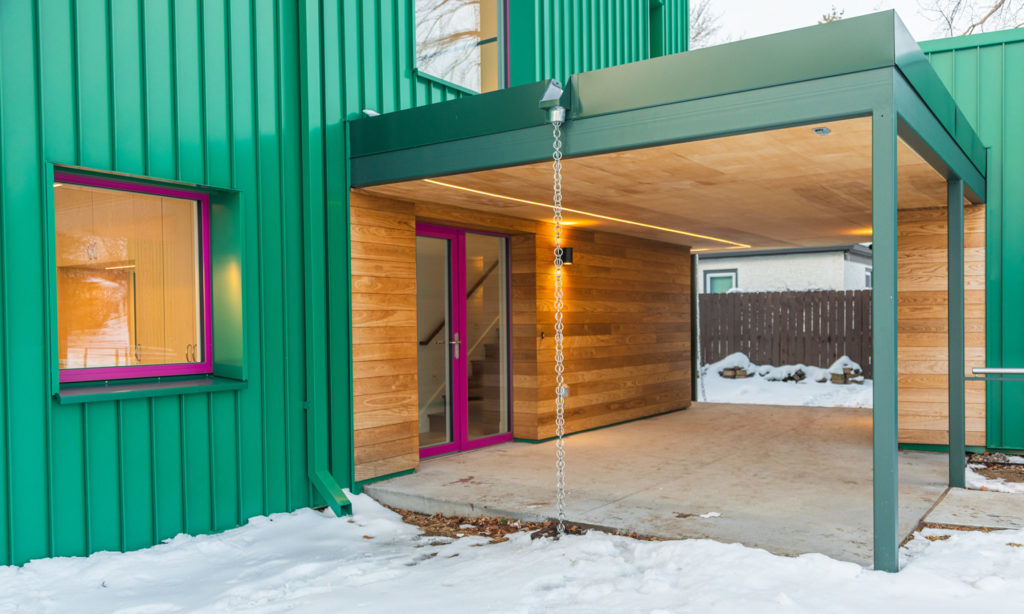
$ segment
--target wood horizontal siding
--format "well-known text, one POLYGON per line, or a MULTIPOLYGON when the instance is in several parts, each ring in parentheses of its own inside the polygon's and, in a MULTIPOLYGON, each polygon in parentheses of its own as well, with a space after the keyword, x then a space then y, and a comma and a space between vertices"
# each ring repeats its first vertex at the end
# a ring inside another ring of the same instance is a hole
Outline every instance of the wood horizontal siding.
POLYGON ((418 447, 416 345, 415 215, 411 205, 368 197, 354 191, 351 197, 353 348, 353 395, 355 479, 362 480, 414 468, 418 465, 418 447))
MULTIPOLYGON (((418 463, 415 313, 415 224, 419 222, 509 234, 513 424, 515 437, 543 440, 554 435, 553 246, 549 224, 428 202, 404 202, 377 197, 355 189, 352 199, 356 477, 360 480, 414 468, 418 463)), ((566 379, 572 390, 566 409, 568 433, 684 408, 690 404, 690 261, 688 248, 653 241, 569 227, 564 241, 575 249, 576 262, 565 270, 565 341, 566 379)))
MULTIPOLYGON (((898 243, 899 247, 898 265, 899 439, 902 443, 933 444, 948 444, 947 259, 947 213, 945 207, 899 211, 898 243)), ((965 207, 965 375, 972 367, 985 365, 985 205, 965 207)), ((967 382, 965 390, 967 445, 985 446, 985 391, 983 382, 967 382)))

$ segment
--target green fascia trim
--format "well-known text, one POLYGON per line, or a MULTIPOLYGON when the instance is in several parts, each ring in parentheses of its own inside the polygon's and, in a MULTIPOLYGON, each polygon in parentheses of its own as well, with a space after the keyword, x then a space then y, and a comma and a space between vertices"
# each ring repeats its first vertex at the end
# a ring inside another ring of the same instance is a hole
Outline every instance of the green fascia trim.
MULTIPOLYGON (((890 67, 846 75, 801 82, 573 120, 564 127, 564 152, 567 157, 647 147, 869 115, 878 105, 892 105, 894 68, 890 67)), ((485 135, 352 159, 352 185, 356 187, 523 164, 545 160, 550 157, 550 127, 546 125, 503 133, 499 136, 485 135)))
POLYGON ((892 66, 895 62, 894 41, 896 13, 890 11, 813 26, 574 75, 569 79, 572 86, 572 108, 570 119, 721 95, 892 66))
MULTIPOLYGON (((566 434, 565 438, 571 437, 575 435, 601 430, 647 419, 687 410, 691 406, 687 406, 646 416, 640 417, 582 430, 566 434)), ((546 443, 558 439, 557 436, 543 439, 513 438, 513 441, 518 442, 534 444, 546 443)))
POLYGON ((551 81, 548 80, 471 96, 420 107, 350 121, 350 150, 353 157, 363 156, 468 138, 483 135, 492 135, 537 126, 547 126, 547 112, 538 106, 539 100, 551 81))
POLYGON ((66 405, 143 398, 219 392, 245 389, 248 385, 246 381, 214 377, 159 378, 121 382, 112 381, 105 384, 61 385, 59 393, 55 396, 59 404, 66 405))
POLYGON ((927 57, 910 35, 903 24, 897 19, 895 23, 896 30, 895 43, 895 63, 908 82, 982 175, 986 174, 987 155, 986 150, 976 132, 957 105, 955 101, 933 68, 927 57))
POLYGON ((355 494, 362 494, 364 486, 374 483, 411 474, 417 471, 413 468, 367 479, 355 482, 351 491, 355 494))
POLYGON ((934 53, 966 48, 971 48, 1020 42, 1024 42, 1024 27, 1005 30, 925 41, 918 43, 924 53, 934 53))
MULTIPOLYGON (((983 175, 985 167, 984 148, 923 54, 893 10, 870 15, 584 73, 570 77, 562 103, 570 109, 566 143, 571 145, 573 128, 582 119, 711 98, 837 77, 896 66, 983 175)), ((354 158, 385 152, 415 149, 419 160, 430 159, 418 147, 501 134, 501 139, 517 138, 508 132, 537 126, 537 138, 547 131, 546 117, 535 106, 548 82, 544 82, 355 121, 352 126, 352 153, 354 158)), ((368 185, 360 173, 354 173, 353 185, 368 185)), ((410 169, 411 176, 395 178, 399 180, 428 176, 410 169)), ((545 158, 534 153, 518 163, 545 158)), ((493 166, 479 165, 463 170, 481 170, 493 166)), ((616 150, 614 144, 591 152, 616 150)), ((723 113, 727 106, 720 101, 723 113)))
MULTIPOLYGON (((948 445, 940 444, 924 444, 900 443, 898 449, 908 451, 916 451, 939 452, 948 453, 949 450, 948 445)), ((996 450, 996 449, 976 446, 968 446, 964 449, 969 453, 983 453, 996 450)), ((999 450, 1005 452, 1011 452, 1006 450, 999 450)))
POLYGON ((964 180, 968 195, 973 203, 985 202, 987 193, 985 176, 981 173, 943 127, 918 94, 901 76, 894 81, 893 94, 900 122, 898 127, 899 135, 903 140, 942 175, 947 178, 958 177, 964 180))

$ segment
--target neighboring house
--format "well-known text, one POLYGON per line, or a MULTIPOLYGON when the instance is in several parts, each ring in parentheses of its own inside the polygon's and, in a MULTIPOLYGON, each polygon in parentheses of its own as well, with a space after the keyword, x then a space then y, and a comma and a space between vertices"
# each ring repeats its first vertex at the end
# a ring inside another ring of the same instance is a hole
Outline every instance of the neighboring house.
MULTIPOLYGON (((946 230, 967 215, 968 360, 1024 365, 1024 324, 1011 317, 1020 298, 1019 245, 1000 239, 1020 235, 1024 129, 1017 113, 1024 71, 1024 35, 988 34, 930 44, 934 68, 892 11, 686 53, 687 1, 482 2, 468 13, 438 18, 444 0, 117 1, 90 6, 13 0, 0 5, 0 563, 148 546, 177 534, 222 531, 256 515, 327 503, 340 514, 350 509, 343 488, 418 468, 421 457, 516 439, 539 442, 555 435, 555 318, 552 211, 553 106, 568 107, 563 131, 565 244, 575 251, 565 279, 566 431, 577 432, 684 408, 691 403, 690 250, 840 244, 858 229, 874 228, 876 454, 878 534, 896 556, 896 443, 945 445, 945 381, 962 382, 935 359, 944 349, 945 266, 961 254, 946 249, 946 230), (897 317, 920 324, 901 331, 897 365, 897 317)), ((1024 384, 967 391, 969 444, 994 448, 1024 446, 1024 384)))
POLYGON ((817 290, 855 290, 871 288, 872 274, 872 255, 870 247, 860 244, 834 246, 697 254, 698 272, 702 293, 719 293, 737 289, 747 291, 817 290))

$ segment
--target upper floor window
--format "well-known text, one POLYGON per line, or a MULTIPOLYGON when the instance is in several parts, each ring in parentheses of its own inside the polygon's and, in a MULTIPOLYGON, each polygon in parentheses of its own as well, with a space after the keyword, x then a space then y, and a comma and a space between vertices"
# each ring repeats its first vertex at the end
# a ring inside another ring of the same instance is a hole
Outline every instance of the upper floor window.
POLYGON ((416 33, 416 67, 419 71, 475 92, 486 92, 498 89, 502 81, 500 41, 499 32, 500 27, 499 0, 415 0, 416 33))
POLYGON ((209 204, 207 195, 89 176, 55 173, 54 189, 59 381, 67 382, 206 373, 212 372, 210 311, 209 204))

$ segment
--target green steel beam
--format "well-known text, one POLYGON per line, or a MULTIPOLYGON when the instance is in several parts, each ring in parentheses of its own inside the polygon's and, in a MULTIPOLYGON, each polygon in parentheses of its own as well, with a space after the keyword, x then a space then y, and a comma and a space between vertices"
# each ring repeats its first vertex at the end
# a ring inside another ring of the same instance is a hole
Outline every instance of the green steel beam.
MULTIPOLYGON (((890 103, 895 72, 891 67, 848 75, 783 85, 762 89, 572 120, 564 128, 565 155, 569 157, 648 147, 683 141, 696 140, 866 115, 876 106, 890 103)), ((352 158, 352 186, 358 187, 511 166, 545 160, 550 157, 550 127, 542 126, 376 154, 352 158)))
POLYGON ((982 165, 981 170, 971 161, 938 121, 931 110, 903 78, 896 78, 894 85, 894 97, 900 121, 899 128, 900 137, 942 175, 947 178, 958 177, 963 179, 968 197, 975 203, 985 202, 987 195, 985 172, 988 165, 982 165))
POLYGON ((948 323, 948 357, 949 487, 965 488, 965 406, 964 375, 965 371, 964 338, 964 187, 962 179, 954 178, 947 181, 947 200, 948 212, 947 235, 948 323))
MULTIPOLYGON (((350 121, 350 138, 351 156, 357 157, 488 135, 496 135, 525 128, 547 125, 547 113, 536 104, 552 81, 548 80, 477 95, 350 121)), ((564 106, 568 106, 568 96, 563 94, 564 106)))
POLYGON ((872 119, 873 302, 873 353, 874 375, 873 398, 873 455, 874 565, 876 569, 892 572, 899 571, 898 502, 897 355, 897 121, 894 107, 878 109, 872 119))
MULTIPOLYGON (((568 81, 563 103, 569 110, 570 127, 581 120, 698 100, 713 99, 742 92, 754 92, 784 85, 804 84, 894 67, 904 75, 908 83, 981 174, 985 173, 985 149, 915 42, 892 10, 870 15, 679 54, 573 75, 568 81)), ((407 151, 419 162, 430 160, 431 150, 421 148, 449 141, 463 140, 480 143, 479 137, 518 138, 510 133, 534 127, 536 139, 545 131, 546 118, 535 103, 548 82, 541 82, 352 122, 352 154, 355 159, 387 152, 407 151)), ((538 152, 518 156, 521 162, 534 161, 538 152)), ((359 172, 354 175, 354 185, 368 185, 359 172)), ((964 172, 969 188, 977 187, 964 172)), ((393 181, 414 178, 394 176, 393 181)))

